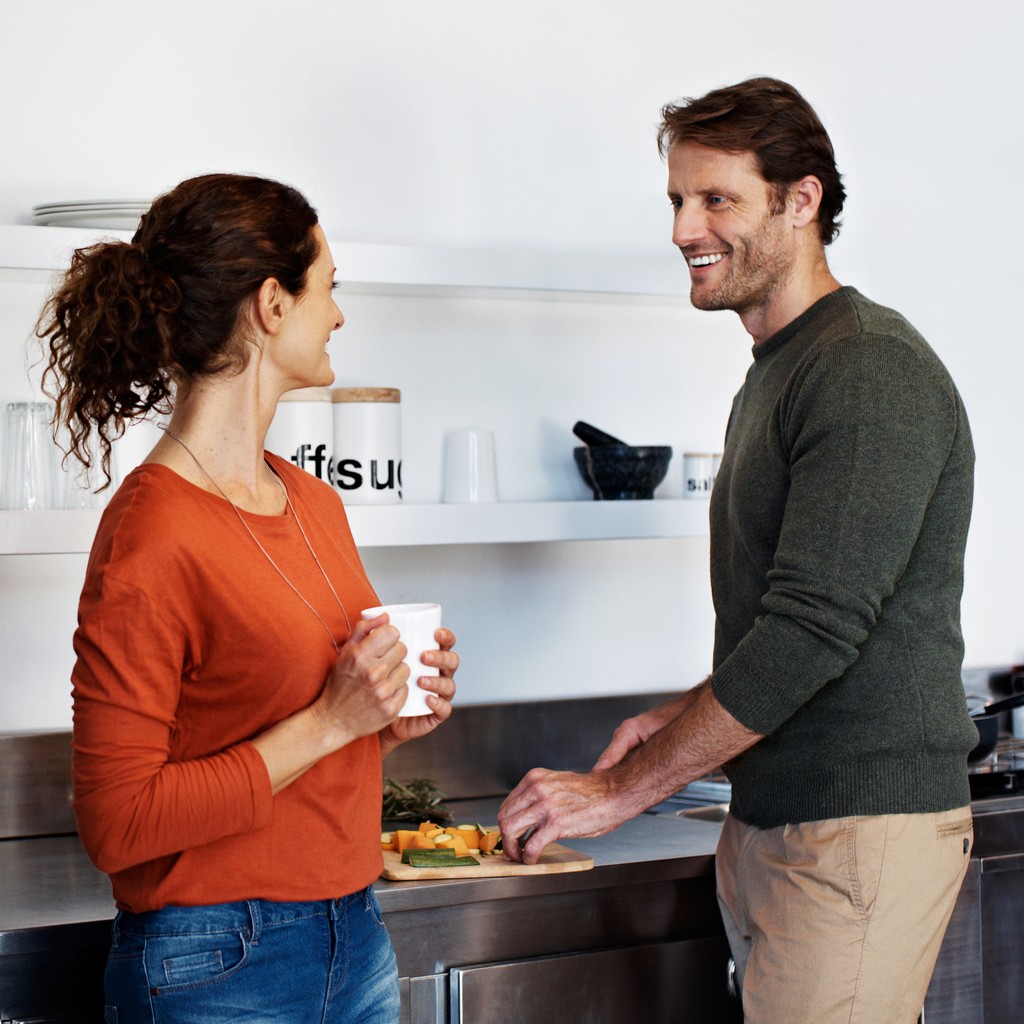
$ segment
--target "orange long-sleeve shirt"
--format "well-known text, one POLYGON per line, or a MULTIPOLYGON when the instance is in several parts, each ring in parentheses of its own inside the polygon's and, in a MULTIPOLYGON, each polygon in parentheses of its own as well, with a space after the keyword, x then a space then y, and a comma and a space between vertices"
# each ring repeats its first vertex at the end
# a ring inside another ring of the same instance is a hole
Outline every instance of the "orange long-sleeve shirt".
MULTIPOLYGON (((276 796, 251 738, 315 700, 337 655, 325 628, 274 569, 227 502, 159 465, 143 465, 129 475, 103 514, 89 561, 75 637, 73 761, 74 805, 83 845, 97 866, 110 874, 117 906, 137 913, 170 904, 197 905, 255 898, 289 901, 330 898, 355 892, 378 877, 382 864, 379 841, 382 774, 379 739, 367 736, 323 759, 276 796)), ((267 457, 287 487, 298 518, 353 623, 362 609, 379 603, 361 564, 340 499, 330 487, 274 455, 267 457)), ((262 516, 240 513, 281 570, 330 626, 340 646, 350 631, 291 514, 262 516)))

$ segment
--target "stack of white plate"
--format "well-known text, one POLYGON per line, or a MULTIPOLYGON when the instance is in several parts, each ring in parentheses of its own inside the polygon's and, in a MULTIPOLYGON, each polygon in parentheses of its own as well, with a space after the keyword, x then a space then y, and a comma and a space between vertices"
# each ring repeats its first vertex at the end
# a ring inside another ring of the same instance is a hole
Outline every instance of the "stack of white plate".
POLYGON ((143 213, 148 210, 152 201, 136 199, 115 199, 109 200, 55 202, 32 207, 33 222, 42 225, 120 230, 135 230, 143 213))

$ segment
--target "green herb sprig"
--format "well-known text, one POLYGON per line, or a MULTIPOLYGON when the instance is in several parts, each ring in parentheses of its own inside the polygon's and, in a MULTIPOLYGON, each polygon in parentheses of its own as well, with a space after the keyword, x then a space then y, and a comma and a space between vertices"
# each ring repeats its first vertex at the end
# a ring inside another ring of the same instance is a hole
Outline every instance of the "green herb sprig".
POLYGON ((432 781, 427 779, 416 779, 404 783, 389 777, 384 777, 382 808, 382 821, 432 821, 439 823, 451 821, 452 815, 441 803, 447 795, 437 789, 432 781))

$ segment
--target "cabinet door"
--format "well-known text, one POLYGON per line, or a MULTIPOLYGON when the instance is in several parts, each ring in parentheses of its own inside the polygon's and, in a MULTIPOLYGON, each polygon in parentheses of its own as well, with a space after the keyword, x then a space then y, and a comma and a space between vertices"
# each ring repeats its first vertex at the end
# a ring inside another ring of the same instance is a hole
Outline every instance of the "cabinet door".
POLYGON ((446 974, 400 979, 401 1006, 399 1024, 447 1024, 448 978, 446 974))
POLYGON ((642 1020, 647 1024, 676 1024, 680 1021, 738 1024, 742 1018, 739 1002, 727 994, 728 950, 724 937, 705 938, 465 967, 451 969, 451 1024, 479 1024, 484 1021, 509 1020, 521 1024, 620 1024, 624 1021, 642 1020))
POLYGON ((983 939, 982 972, 984 983, 984 1024, 1019 1024, 1024 1014, 1024 973, 1021 969, 1021 922, 1024 917, 1024 855, 1018 854, 987 858, 982 861, 981 896, 981 927, 983 939))
POLYGON ((981 869, 979 860, 972 858, 945 935, 927 993, 922 1020, 926 1024, 985 1024, 982 963, 982 936, 980 906, 981 869))

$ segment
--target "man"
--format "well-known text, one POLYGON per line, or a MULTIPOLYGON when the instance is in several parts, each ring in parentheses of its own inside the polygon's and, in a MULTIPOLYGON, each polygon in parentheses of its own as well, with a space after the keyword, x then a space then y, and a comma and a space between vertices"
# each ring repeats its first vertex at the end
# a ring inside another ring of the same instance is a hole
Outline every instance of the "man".
POLYGON ((730 412, 722 463, 711 499, 711 578, 717 617, 711 677, 667 704, 623 723, 589 774, 532 770, 506 800, 499 815, 506 849, 530 863, 557 838, 601 835, 721 764, 732 782, 732 802, 716 857, 719 899, 742 987, 746 1024, 884 1024, 916 1021, 968 860, 972 831, 965 757, 978 738, 967 715, 960 673, 963 649, 958 613, 973 485, 973 449, 963 403, 939 359, 905 319, 839 284, 828 268, 824 247, 835 238, 845 195, 828 136, 814 111, 790 85, 761 77, 664 109, 658 141, 668 164, 668 194, 675 213, 673 240, 688 264, 695 307, 735 310, 753 340, 753 362, 730 412), (519 855, 514 840, 534 825, 537 829, 519 855))

